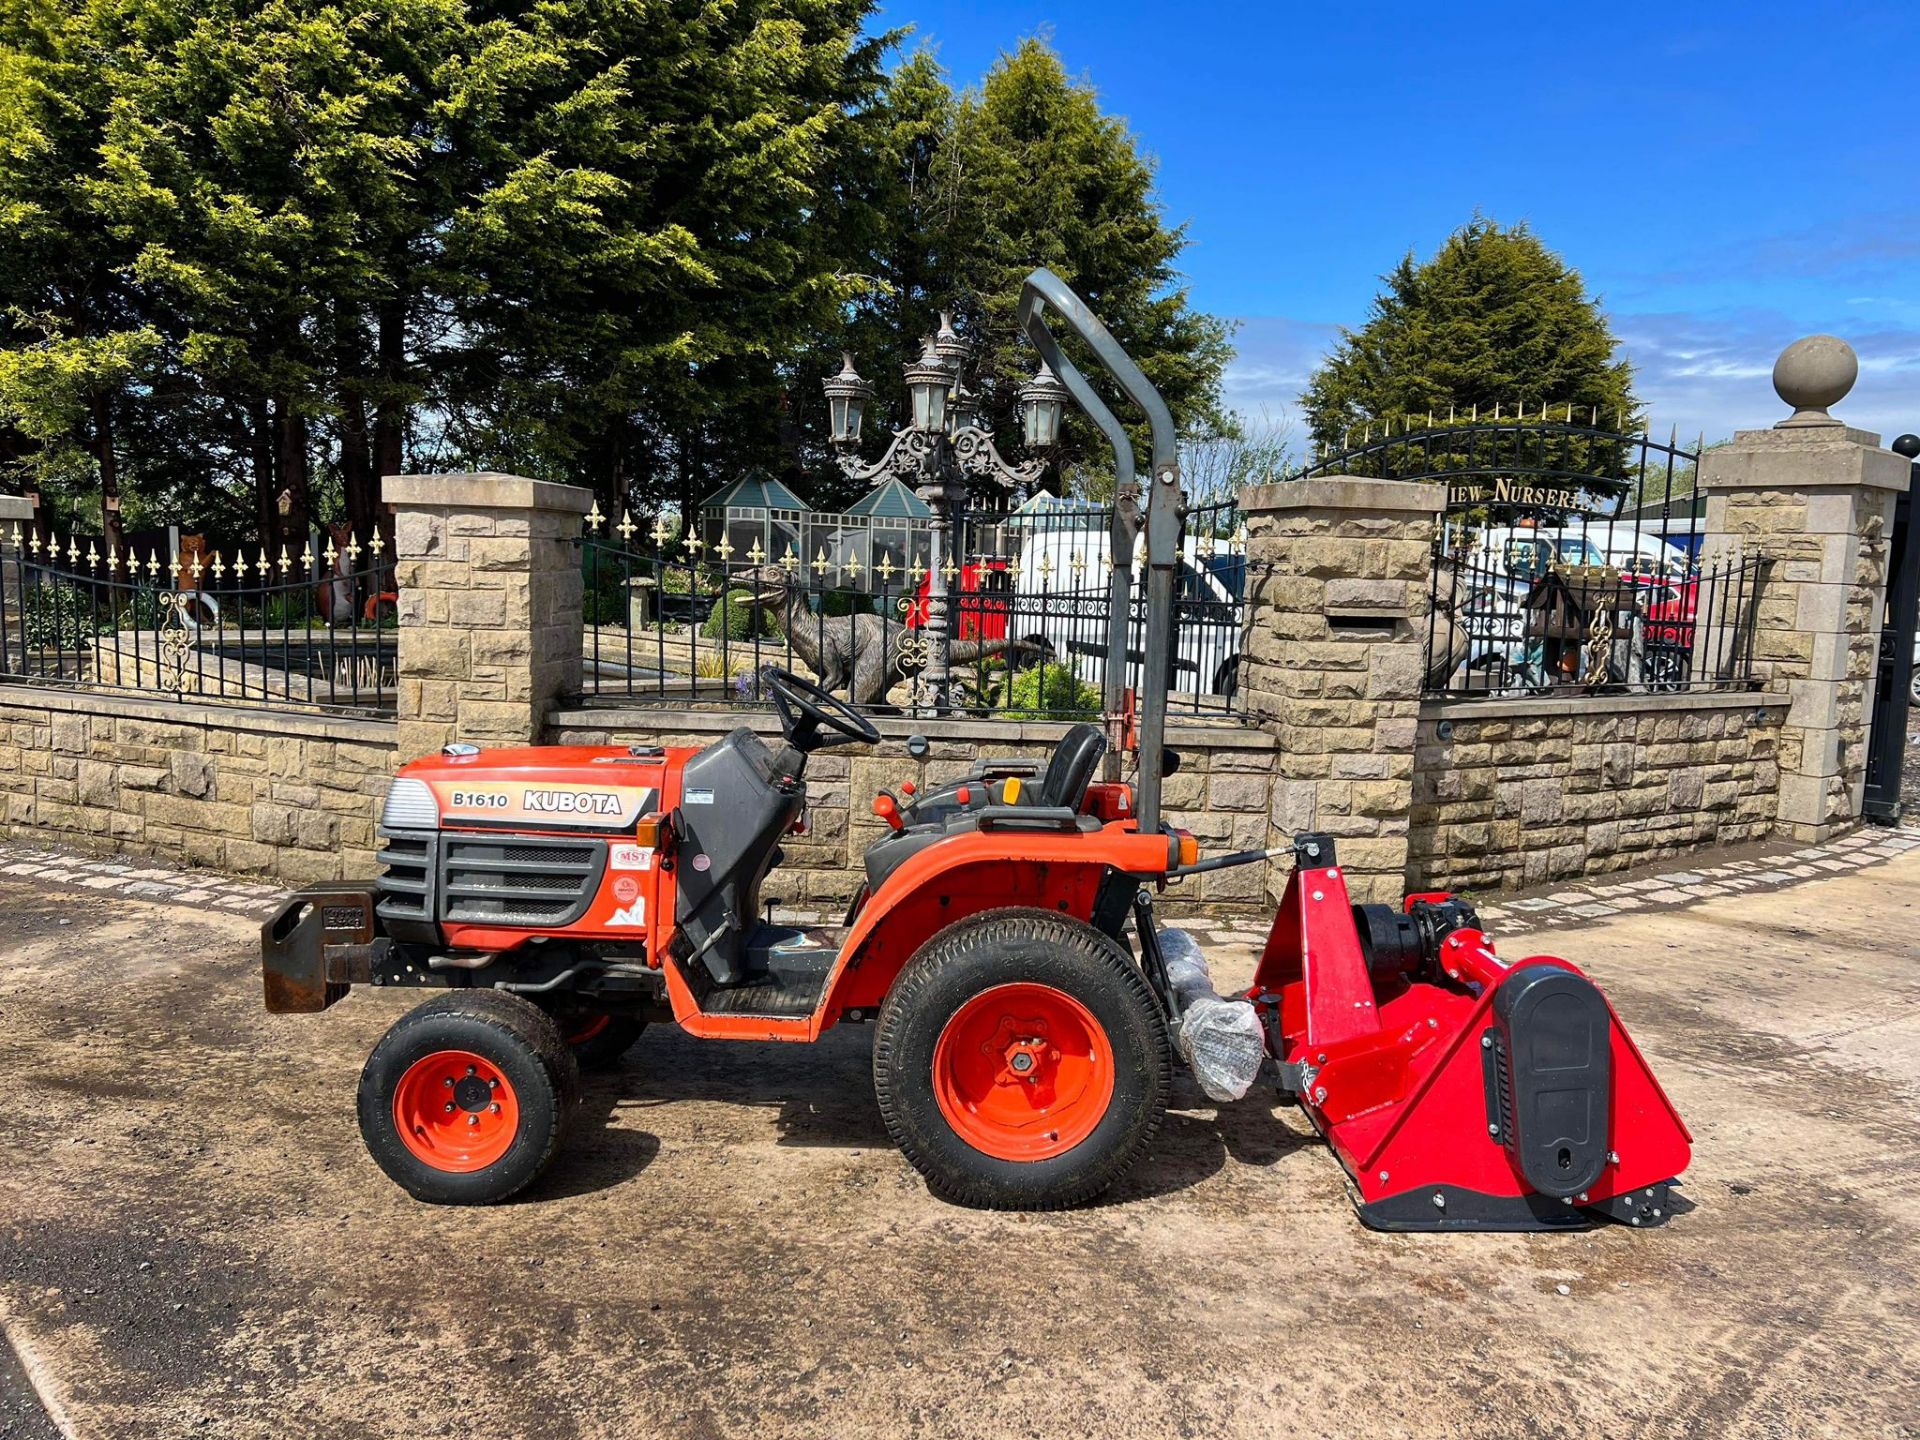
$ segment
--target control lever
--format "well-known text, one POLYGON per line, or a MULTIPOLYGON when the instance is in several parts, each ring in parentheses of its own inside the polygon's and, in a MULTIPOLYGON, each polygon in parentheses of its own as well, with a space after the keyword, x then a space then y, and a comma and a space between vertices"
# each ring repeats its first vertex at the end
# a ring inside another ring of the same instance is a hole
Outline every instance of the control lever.
POLYGON ((890 829, 897 832, 905 827, 898 800, 890 791, 883 789, 875 797, 872 806, 872 813, 886 822, 890 829))

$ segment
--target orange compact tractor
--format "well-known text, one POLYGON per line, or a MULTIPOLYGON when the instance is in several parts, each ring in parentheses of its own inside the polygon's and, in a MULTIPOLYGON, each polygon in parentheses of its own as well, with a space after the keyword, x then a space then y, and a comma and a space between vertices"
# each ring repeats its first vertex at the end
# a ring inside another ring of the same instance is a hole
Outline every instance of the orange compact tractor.
MULTIPOLYGON (((1134 784, 1101 778, 1108 737, 1095 725, 1073 726, 1043 758, 981 764, 959 781, 872 800, 888 829, 867 848, 843 927, 801 930, 762 918, 761 888, 806 812, 808 758, 826 746, 879 740, 870 720, 807 679, 775 670, 763 676, 783 733, 771 743, 744 726, 704 749, 610 746, 480 750, 459 744, 403 768, 385 800, 383 876, 293 895, 262 930, 267 1008, 320 1012, 358 984, 438 991, 391 1027, 366 1064, 358 1120, 374 1160, 417 1198, 455 1204, 498 1200, 529 1184, 556 1154, 574 1106, 579 1068, 615 1060, 653 1020, 714 1040, 813 1042, 838 1023, 872 1023, 875 1095, 891 1136, 938 1194, 964 1204, 1011 1208, 1067 1207, 1100 1193, 1142 1153, 1163 1117, 1176 1056, 1232 1095, 1262 1072, 1303 1109, 1350 1173, 1363 1220, 1391 1229, 1532 1229, 1666 1218, 1669 1185, 1688 1162, 1688 1135, 1602 994, 1564 960, 1501 960, 1468 907, 1447 895, 1413 895, 1402 908, 1349 903, 1330 838, 1304 835, 1286 849, 1200 858, 1192 836, 1160 823, 1163 715, 1143 708, 1134 784), (1180 877, 1290 853, 1296 865, 1249 993, 1215 996, 1184 937, 1156 926, 1153 894, 1180 877)), ((1172 425, 1160 398, 1079 299, 1043 270, 1029 278, 1020 311, 1026 334, 1113 445, 1123 495, 1133 482, 1127 433, 1056 344, 1044 320, 1050 305, 1149 415, 1155 447, 1145 506, 1149 574, 1144 696, 1165 695, 1179 518, 1172 425)))

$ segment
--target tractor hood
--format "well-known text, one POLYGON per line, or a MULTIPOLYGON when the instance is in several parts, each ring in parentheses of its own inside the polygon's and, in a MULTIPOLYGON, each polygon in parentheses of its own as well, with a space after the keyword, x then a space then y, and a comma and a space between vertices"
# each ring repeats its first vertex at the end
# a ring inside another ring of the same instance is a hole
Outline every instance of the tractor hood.
POLYGON ((404 766, 390 788, 381 822, 388 830, 454 828, 631 833, 639 819, 662 810, 669 768, 676 776, 690 749, 667 751, 655 747, 595 746, 524 747, 482 750, 455 746, 404 766))

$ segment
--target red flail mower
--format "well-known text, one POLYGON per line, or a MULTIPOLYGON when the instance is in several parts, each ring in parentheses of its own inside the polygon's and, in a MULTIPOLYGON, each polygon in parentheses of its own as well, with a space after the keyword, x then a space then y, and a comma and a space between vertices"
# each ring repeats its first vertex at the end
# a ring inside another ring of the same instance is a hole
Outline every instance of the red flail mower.
MULTIPOLYGON (((292 895, 262 930, 267 1009, 321 1012, 359 985, 437 990, 393 1025, 368 1058, 359 1087, 359 1125, 374 1160, 415 1197, 448 1204, 497 1201, 527 1186, 555 1156, 575 1105, 579 1070, 616 1061, 651 1021, 714 1040, 814 1042, 838 1023, 872 1024, 875 1095, 891 1136, 940 1197, 986 1208, 1054 1208, 1086 1202, 1115 1182, 1152 1142, 1179 1060, 1222 1100, 1265 1077, 1308 1117, 1346 1169, 1364 1222, 1395 1230, 1571 1228, 1606 1221, 1659 1225, 1690 1152, 1687 1132, 1602 993, 1576 967, 1556 958, 1501 959, 1468 905, 1448 895, 1410 895, 1402 907, 1351 903, 1330 837, 1202 859, 1192 836, 1160 822, 1163 714, 1142 708, 1133 784, 1122 783, 1101 727, 1075 725, 1044 758, 980 763, 963 779, 874 797, 886 829, 867 849, 844 925, 803 930, 762 918, 762 887, 781 862, 781 839, 805 826, 808 757, 829 745, 880 741, 872 721, 808 680, 774 670, 763 673, 783 734, 771 744, 744 726, 704 749, 603 746, 482 751, 461 744, 402 768, 385 802, 381 877, 292 895), (1188 937, 1157 925, 1153 896, 1182 877, 1289 854, 1295 865, 1249 991, 1223 1000, 1188 937)), ((1021 297, 1025 333, 1112 444, 1123 497, 1133 490, 1133 458, 1124 429, 1053 340, 1048 307, 1075 331, 1152 421, 1154 455, 1145 508, 1149 624, 1140 695, 1165 696, 1180 515, 1172 423, 1159 396, 1075 295, 1039 270, 1021 297)), ((1113 540, 1123 574, 1137 538, 1125 504, 1113 540)), ((1120 606, 1107 675, 1125 674, 1126 607, 1120 606)))

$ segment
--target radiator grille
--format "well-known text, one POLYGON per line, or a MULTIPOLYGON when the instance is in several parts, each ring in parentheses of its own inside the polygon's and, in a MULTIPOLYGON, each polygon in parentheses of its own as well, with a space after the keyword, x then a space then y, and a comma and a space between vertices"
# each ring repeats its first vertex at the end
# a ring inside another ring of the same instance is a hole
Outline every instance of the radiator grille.
POLYGON ((387 843, 380 857, 383 870, 379 883, 378 913, 386 919, 427 921, 432 918, 437 843, 438 835, 431 831, 399 831, 383 829, 379 832, 387 843))
POLYGON ((379 914, 387 920, 501 925, 519 927, 572 924, 584 915, 599 885, 607 854, 604 842, 515 836, 511 841, 445 832, 383 830, 379 914))
POLYGON ((442 835, 442 918, 455 922, 520 926, 569 924, 581 917, 596 890, 607 851, 603 843, 566 840, 544 841, 518 837, 510 844, 495 839, 442 835))

